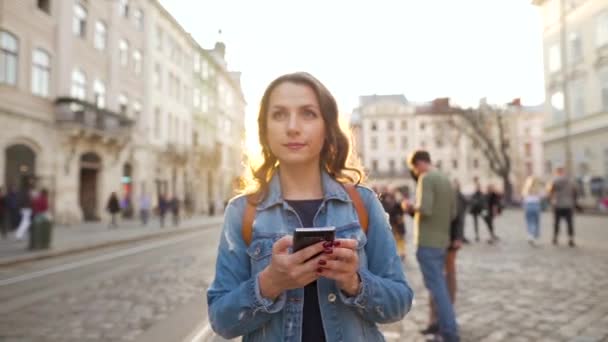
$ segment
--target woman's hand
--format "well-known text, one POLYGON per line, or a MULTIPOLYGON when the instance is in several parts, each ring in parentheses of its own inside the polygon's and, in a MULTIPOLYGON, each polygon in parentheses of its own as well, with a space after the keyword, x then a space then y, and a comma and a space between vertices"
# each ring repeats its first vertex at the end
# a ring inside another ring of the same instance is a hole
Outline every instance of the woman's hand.
POLYGON ((326 278, 335 280, 338 288, 350 296, 356 296, 359 291, 361 281, 358 274, 359 264, 357 249, 357 240, 351 239, 338 239, 334 241, 332 253, 324 253, 324 257, 318 262, 321 267, 319 274, 326 278))
POLYGON ((325 259, 323 251, 327 252, 331 251, 331 242, 322 242, 312 245, 292 254, 288 252, 293 243, 293 236, 285 236, 275 242, 272 249, 272 258, 270 263, 264 270, 260 272, 259 278, 261 295, 266 298, 273 300, 286 290, 297 288, 301 288, 316 280, 320 277, 320 260, 325 259), (321 255, 313 257, 320 253, 321 255))

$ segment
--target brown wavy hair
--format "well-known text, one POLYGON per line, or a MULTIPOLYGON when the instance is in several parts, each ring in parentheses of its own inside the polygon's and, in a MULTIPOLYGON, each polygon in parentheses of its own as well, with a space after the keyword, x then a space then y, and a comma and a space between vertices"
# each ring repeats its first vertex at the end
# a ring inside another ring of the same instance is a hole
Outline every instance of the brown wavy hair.
POLYGON ((259 167, 251 167, 252 179, 253 184, 243 184, 248 188, 245 192, 254 195, 258 202, 266 197, 270 180, 279 165, 279 161, 272 153, 269 146, 267 136, 267 126, 270 95, 277 86, 286 82, 309 86, 314 92, 319 104, 321 113, 326 129, 325 141, 320 155, 320 165, 331 177, 340 182, 359 184, 364 180, 364 172, 356 165, 356 161, 351 154, 349 137, 340 127, 338 119, 338 107, 335 99, 326 87, 317 79, 308 73, 304 72, 297 72, 283 75, 272 81, 266 89, 261 100, 258 121, 259 142, 262 148, 262 157, 263 161, 259 167))

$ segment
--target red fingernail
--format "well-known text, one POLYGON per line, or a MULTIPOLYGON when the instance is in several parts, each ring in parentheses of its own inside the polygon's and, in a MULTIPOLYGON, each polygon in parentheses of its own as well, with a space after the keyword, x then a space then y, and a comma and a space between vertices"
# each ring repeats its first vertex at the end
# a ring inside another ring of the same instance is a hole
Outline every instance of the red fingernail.
POLYGON ((322 268, 318 268, 317 271, 317 273, 322 273, 323 269, 322 268))
POLYGON ((336 241, 332 244, 336 247, 340 246, 340 242, 338 241, 336 241))
POLYGON ((330 241, 328 242, 323 243, 323 247, 328 248, 328 247, 332 247, 332 242, 330 241))
POLYGON ((326 254, 331 254, 333 253, 333 249, 327 248, 324 250, 325 255, 326 254))
POLYGON ((318 263, 320 265, 326 265, 326 261, 324 260, 319 260, 318 263))

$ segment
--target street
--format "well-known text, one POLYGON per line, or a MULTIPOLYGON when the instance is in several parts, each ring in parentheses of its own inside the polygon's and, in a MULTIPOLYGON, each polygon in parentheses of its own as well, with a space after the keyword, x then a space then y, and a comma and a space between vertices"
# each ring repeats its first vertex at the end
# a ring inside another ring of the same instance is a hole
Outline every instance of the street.
MULTIPOLYGON (((213 334, 208 327, 205 291, 213 277, 216 246, 220 229, 217 225, 191 233, 81 254, 48 259, 0 269, 0 341, 223 341, 213 334)), ((502 240, 497 246, 481 242, 465 246, 458 257, 459 289, 456 308, 463 341, 607 341, 608 335, 608 216, 580 216, 576 219, 578 248, 567 248, 564 234, 557 248, 550 244, 552 222, 546 213, 543 217, 541 247, 530 247, 526 241, 521 211, 506 211, 497 221, 497 231, 502 240)), ((405 268, 416 295, 415 305, 404 321, 381 327, 388 341, 424 341, 417 331, 426 325, 428 313, 428 295, 422 286, 419 272, 410 243, 405 268)), ((472 220, 467 220, 467 236, 473 237, 472 220)), ((481 226, 482 239, 487 236, 485 226, 481 226)))

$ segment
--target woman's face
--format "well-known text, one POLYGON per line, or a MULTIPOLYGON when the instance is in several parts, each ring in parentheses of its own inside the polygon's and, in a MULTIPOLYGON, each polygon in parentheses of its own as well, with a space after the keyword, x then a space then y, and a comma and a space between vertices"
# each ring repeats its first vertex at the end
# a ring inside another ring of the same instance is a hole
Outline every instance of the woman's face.
POLYGON ((312 88, 304 84, 298 84, 290 82, 283 82, 274 88, 270 95, 267 116, 267 140, 271 151, 283 166, 319 164, 320 155, 325 139, 325 125, 317 98, 312 88))

